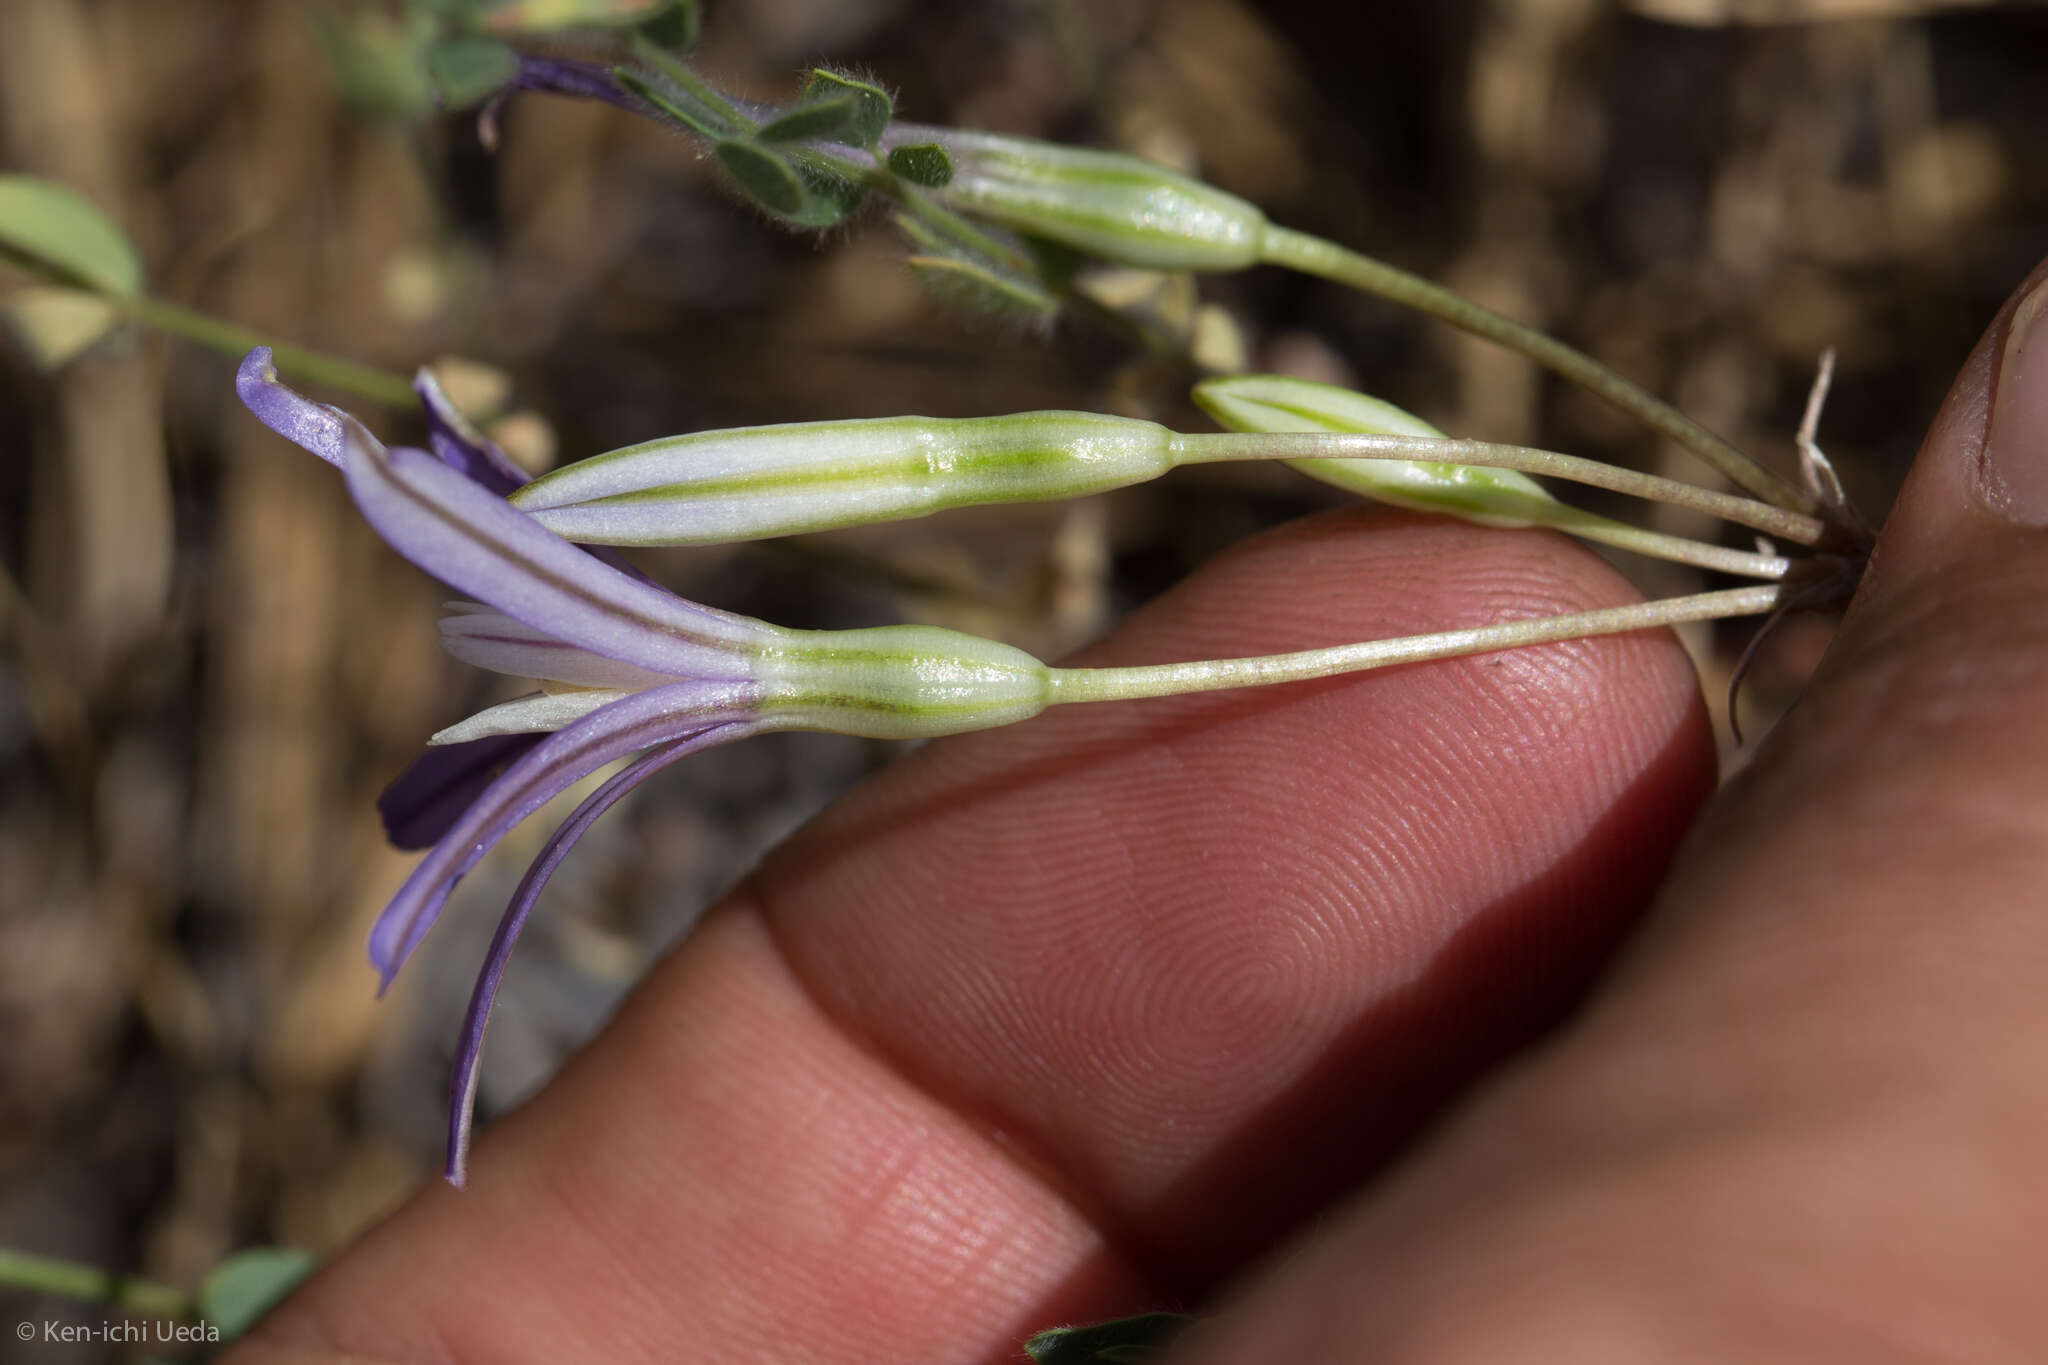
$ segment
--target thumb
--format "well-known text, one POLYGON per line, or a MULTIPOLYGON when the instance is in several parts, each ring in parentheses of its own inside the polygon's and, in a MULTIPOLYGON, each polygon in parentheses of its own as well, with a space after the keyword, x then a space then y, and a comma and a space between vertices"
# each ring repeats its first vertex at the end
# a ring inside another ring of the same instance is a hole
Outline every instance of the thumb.
MULTIPOLYGON (((1676 879, 1675 919, 1692 907, 1823 905, 1837 907, 1845 934, 1938 933, 1951 950, 1959 946, 1961 902, 1985 912, 2048 894, 2048 262, 2044 262, 1994 320, 1956 380, 1928 435, 1874 553, 1864 584, 1811 687, 1750 768, 1709 812, 1676 879)), ((2008 927, 2032 935, 2038 916, 2008 927)))
POLYGON ((2048 1187, 2038 1173, 2048 1133, 2048 588, 2048 263, 1995 319, 1936 418, 1845 624, 1805 697, 1697 827, 1649 921, 1578 1021, 1478 1094, 1423 1153, 1197 1333, 1186 1358, 1207 1364, 1284 1358, 1342 1361, 2048 1359, 2048 1319, 2037 1281, 2048 1247, 2048 1187))

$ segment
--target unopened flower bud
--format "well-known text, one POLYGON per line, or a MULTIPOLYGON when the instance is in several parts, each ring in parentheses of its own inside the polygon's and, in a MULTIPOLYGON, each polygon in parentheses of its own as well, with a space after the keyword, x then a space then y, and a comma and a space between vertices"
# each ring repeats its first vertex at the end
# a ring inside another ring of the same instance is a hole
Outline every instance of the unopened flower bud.
POLYGON ((547 529, 577 542, 627 545, 720 543, 907 518, 965 505, 1065 499, 1149 480, 1174 467, 1173 433, 1153 423, 1095 413, 1051 411, 972 419, 893 418, 804 423, 703 432, 656 440, 570 464, 518 489, 511 500, 547 529))
POLYGON ((957 211, 1115 263, 1156 270, 1237 271, 1259 263, 1267 224, 1264 214, 1251 203, 1151 161, 1134 156, 964 130, 895 125, 884 138, 884 146, 938 144, 952 161, 952 177, 932 195, 957 211))
POLYGON ((921 738, 1009 724, 1035 715, 1048 703, 1051 685, 1047 666, 1024 651, 984 638, 934 626, 900 625, 864 629, 795 633, 787 663, 772 659, 762 666, 768 693, 761 710, 771 724, 880 738, 921 738))
MULTIPOLYGON (((1287 460, 1292 467, 1320 481, 1397 506, 1426 512, 1451 514, 1484 525, 1507 527, 1552 524, 1562 507, 1539 483, 1516 471, 1428 461, 1324 459, 1287 460)), ((1207 380, 1196 386, 1192 397, 1219 424, 1235 432, 1323 432, 1432 438, 1444 437, 1439 429, 1389 403, 1341 387, 1280 375, 1236 375, 1207 380)))

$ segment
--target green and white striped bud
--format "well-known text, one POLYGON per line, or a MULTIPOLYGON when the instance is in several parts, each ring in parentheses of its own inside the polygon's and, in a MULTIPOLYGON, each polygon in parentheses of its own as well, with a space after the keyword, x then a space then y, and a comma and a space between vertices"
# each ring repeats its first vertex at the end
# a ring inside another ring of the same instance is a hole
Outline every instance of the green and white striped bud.
MULTIPOLYGON (((1383 502, 1425 512, 1450 514, 1484 525, 1513 528, 1560 524, 1561 514, 1576 528, 1590 515, 1562 504, 1532 479, 1516 471, 1423 461, 1329 459, 1296 459, 1286 463, 1312 478, 1383 502)), ((1237 375, 1203 381, 1193 390, 1194 401, 1227 430, 1246 433, 1327 432, 1443 439, 1442 431, 1385 401, 1332 385, 1279 375, 1237 375)))
POLYGON ((873 738, 904 739, 931 737, 1009 724, 1036 715, 1051 699, 1049 668, 1027 652, 988 639, 934 626, 901 625, 825 632, 791 632, 788 648, 758 662, 766 691, 760 706, 762 718, 777 728, 813 729, 873 738))
POLYGON ((1183 174, 1135 156, 965 130, 897 125, 884 137, 884 144, 935 144, 945 149, 954 171, 943 187, 929 191, 933 198, 959 212, 1111 262, 1147 269, 1222 272, 1242 270, 1261 261, 1267 226, 1265 215, 1253 204, 1183 174))
POLYGON ((917 517, 958 506, 1063 499, 1148 481, 1176 465, 1175 434, 1151 422, 1086 412, 1050 411, 972 419, 886 418, 779 425, 703 432, 651 441, 567 465, 516 490, 510 500, 549 530, 576 542, 620 545, 721 543, 917 517))
POLYGON ((1282 376, 1232 376, 1205 381, 1194 390, 1195 401, 1235 435, 1182 437, 1180 452, 1184 462, 1209 458, 1244 458, 1228 446, 1255 432, 1268 438, 1267 456, 1279 458, 1320 481, 1394 505, 1502 528, 1544 527, 1617 548, 1717 571, 1766 578, 1783 577, 1788 561, 1772 553, 1751 553, 1638 528, 1559 501, 1521 471, 1528 470, 1745 520, 1756 504, 1644 474, 1554 452, 1447 438, 1425 422, 1380 400, 1330 385, 1282 376), (1487 463, 1467 464, 1406 458, 1436 450, 1487 463))

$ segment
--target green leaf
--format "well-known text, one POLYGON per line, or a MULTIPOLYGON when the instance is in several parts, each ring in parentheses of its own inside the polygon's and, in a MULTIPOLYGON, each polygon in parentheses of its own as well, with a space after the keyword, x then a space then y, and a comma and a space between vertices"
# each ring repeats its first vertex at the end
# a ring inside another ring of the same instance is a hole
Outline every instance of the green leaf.
POLYGON ((797 167, 806 187, 806 203, 798 213, 786 216, 797 225, 818 228, 835 226, 849 216, 862 203, 866 192, 863 186, 799 162, 797 167))
POLYGON ((54 286, 32 286, 19 289, 0 302, 0 312, 38 370, 48 373, 60 369, 120 326, 120 311, 103 296, 54 286))
POLYGON ((440 97, 448 108, 461 108, 482 102, 510 83, 518 73, 518 57, 511 47, 497 40, 476 36, 458 36, 438 42, 426 53, 428 73, 440 97))
POLYGON ((1138 1362, 1153 1359, 1181 1332, 1194 1321, 1189 1316, 1172 1313, 1153 1313, 1084 1326, 1052 1329, 1036 1334, 1024 1346, 1036 1365, 1097 1365, 1101 1362, 1138 1362))
POLYGON ((640 23, 639 30, 650 41, 674 51, 684 51, 696 44, 701 30, 701 12, 696 0, 673 0, 673 2, 640 23))
POLYGON ((905 180, 927 188, 942 188, 952 179, 954 169, 951 157, 939 143, 918 143, 897 146, 888 153, 887 163, 890 170, 905 180))
POLYGON ((80 285, 98 292, 127 297, 140 293, 143 277, 140 259, 125 233, 88 201, 62 184, 29 175, 0 174, 0 258, 61 282, 80 285))
POLYGON ((864 115, 857 101, 850 97, 800 104, 760 127, 759 136, 763 141, 778 142, 816 140, 859 144, 858 137, 864 115))
POLYGON ((798 107, 849 100, 855 105, 855 111, 848 121, 845 135, 839 139, 863 147, 872 147, 879 139, 893 116, 893 99, 878 85, 820 68, 813 70, 798 107))
POLYGON ((1048 321, 1057 311, 1058 301, 1035 282, 990 263, 947 255, 918 255, 906 259, 916 278, 941 299, 971 311, 1025 318, 1034 322, 1048 321))
POLYGON ((202 1318, 219 1329, 223 1340, 232 1340, 243 1334, 314 1269, 317 1261, 310 1253, 292 1248, 268 1247, 241 1252, 220 1263, 202 1282, 197 1299, 202 1318))
POLYGON ((658 84, 631 68, 622 66, 613 69, 612 74, 626 90, 702 136, 719 142, 734 138, 741 130, 707 102, 666 82, 658 84))
POLYGON ((805 183, 794 165, 784 157, 750 142, 728 140, 719 142, 715 149, 721 163, 745 192, 763 206, 778 214, 795 216, 805 208, 808 196, 805 183))
POLYGON ((866 192, 862 186, 804 161, 736 138, 720 143, 716 149, 723 164, 745 192, 761 206, 793 226, 812 228, 831 227, 841 222, 859 206, 866 192))

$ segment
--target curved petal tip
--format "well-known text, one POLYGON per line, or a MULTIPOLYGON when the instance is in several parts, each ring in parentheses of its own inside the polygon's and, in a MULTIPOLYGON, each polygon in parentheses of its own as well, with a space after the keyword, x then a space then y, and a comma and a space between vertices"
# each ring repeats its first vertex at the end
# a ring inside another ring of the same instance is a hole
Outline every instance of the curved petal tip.
POLYGON ((242 358, 242 368, 236 369, 236 396, 269 429, 341 470, 348 457, 342 449, 342 412, 290 389, 277 377, 268 346, 260 346, 242 358))
POLYGON ((237 369, 236 393, 245 406, 268 428, 337 467, 345 467, 342 415, 338 410, 309 400, 282 383, 277 374, 270 347, 256 347, 249 352, 237 369))

